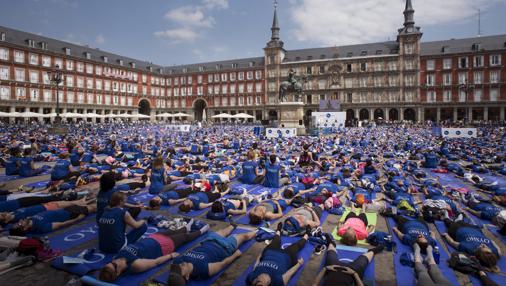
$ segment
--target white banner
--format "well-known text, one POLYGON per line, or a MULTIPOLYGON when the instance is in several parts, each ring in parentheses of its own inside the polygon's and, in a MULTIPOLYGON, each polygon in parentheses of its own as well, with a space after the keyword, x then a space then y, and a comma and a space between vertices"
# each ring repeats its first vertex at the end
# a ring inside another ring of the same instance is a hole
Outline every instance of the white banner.
POLYGON ((296 137, 297 135, 297 129, 295 128, 267 128, 266 131, 266 137, 269 138, 276 138, 285 137, 283 138, 296 137))
POLYGON ((190 132, 191 126, 192 125, 168 125, 169 129, 176 131, 183 132, 190 132))
POLYGON ((442 128, 441 133, 443 137, 448 138, 476 138, 478 134, 477 133, 477 129, 475 128, 442 128))
POLYGON ((346 112, 312 112, 312 116, 314 117, 315 127, 320 128, 336 128, 343 127, 345 126, 346 116, 346 112))

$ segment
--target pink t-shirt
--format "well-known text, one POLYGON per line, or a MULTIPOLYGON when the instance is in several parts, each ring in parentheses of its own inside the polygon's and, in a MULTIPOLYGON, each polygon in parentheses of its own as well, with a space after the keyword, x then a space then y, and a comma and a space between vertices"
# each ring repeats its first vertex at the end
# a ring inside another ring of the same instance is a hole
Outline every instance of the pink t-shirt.
POLYGON ((345 222, 343 227, 340 228, 338 232, 339 236, 341 236, 345 233, 347 229, 351 227, 355 230, 357 236, 357 240, 363 240, 367 238, 368 234, 365 223, 360 219, 358 218, 350 218, 345 222))

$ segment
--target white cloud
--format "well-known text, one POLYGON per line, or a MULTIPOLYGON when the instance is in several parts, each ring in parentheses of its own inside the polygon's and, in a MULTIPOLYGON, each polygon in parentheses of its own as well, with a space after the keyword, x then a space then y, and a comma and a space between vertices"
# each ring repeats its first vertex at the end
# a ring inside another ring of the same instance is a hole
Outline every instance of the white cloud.
MULTIPOLYGON (((297 40, 316 44, 339 45, 365 43, 373 41, 381 41, 388 37, 394 37, 398 28, 402 27, 403 21, 403 12, 405 5, 405 0, 363 0, 359 1, 339 0, 289 0, 293 7, 290 12, 296 28, 291 31, 297 40)), ((414 0, 413 4, 415 11, 415 21, 423 30, 423 26, 437 25, 459 21, 473 20, 479 7, 483 11, 490 8, 498 2, 506 2, 506 0, 428 0, 418 1, 414 0)))
POLYGON ((106 39, 105 38, 102 34, 100 34, 95 38, 95 42, 98 44, 102 44, 105 43, 106 39))
POLYGON ((229 6, 228 0, 203 0, 203 5, 208 8, 211 9, 227 9, 229 6))
POLYGON ((171 43, 176 44, 184 42, 191 42, 195 40, 195 39, 199 37, 199 34, 192 29, 185 27, 181 27, 183 28, 179 28, 169 29, 164 31, 160 31, 154 32, 154 35, 159 38, 164 38, 169 39, 171 43))
POLYGON ((165 14, 165 18, 175 23, 183 26, 200 27, 204 27, 209 28, 214 25, 214 18, 205 16, 203 8, 198 6, 184 6, 169 11, 165 14))

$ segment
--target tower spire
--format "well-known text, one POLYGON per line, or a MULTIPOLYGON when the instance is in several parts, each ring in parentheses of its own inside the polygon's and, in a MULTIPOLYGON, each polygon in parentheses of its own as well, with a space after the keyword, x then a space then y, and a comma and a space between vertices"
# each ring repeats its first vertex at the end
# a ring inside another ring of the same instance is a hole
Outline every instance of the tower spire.
POLYGON ((274 0, 274 10, 273 23, 271 29, 272 33, 271 37, 271 41, 277 41, 280 39, 279 32, 280 30, 278 21, 277 10, 277 4, 278 6, 277 0, 274 0))
POLYGON ((412 1, 410 0, 406 0, 406 4, 404 12, 404 20, 405 18, 404 25, 406 27, 414 27, 415 22, 414 21, 414 12, 415 12, 413 8, 412 1))

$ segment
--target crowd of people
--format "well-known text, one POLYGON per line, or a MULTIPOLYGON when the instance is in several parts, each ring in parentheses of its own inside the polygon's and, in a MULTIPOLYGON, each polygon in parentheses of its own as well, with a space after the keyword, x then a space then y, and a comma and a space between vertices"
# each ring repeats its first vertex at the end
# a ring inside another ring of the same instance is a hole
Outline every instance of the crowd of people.
MULTIPOLYGON (((477 221, 485 221, 496 228, 499 239, 506 235, 506 133, 502 126, 482 125, 477 138, 443 138, 427 126, 391 124, 356 128, 341 128, 334 134, 316 137, 268 138, 254 133, 252 126, 230 125, 193 126, 189 133, 177 131, 170 125, 150 123, 123 123, 68 125, 67 135, 54 135, 37 125, 5 125, 0 128, 0 162, 5 170, 0 196, 0 220, 3 237, 43 237, 57 230, 69 228, 91 217, 98 228, 97 247, 102 253, 114 254, 112 260, 96 272, 98 281, 114 282, 122 275, 143 272, 170 262, 167 285, 185 285, 190 280, 204 280, 219 274, 241 256, 240 245, 259 238, 259 232, 271 227, 270 242, 258 256, 245 280, 246 285, 286 285, 305 264, 299 253, 312 239, 319 241, 317 249, 325 249, 325 261, 313 285, 362 285, 364 272, 376 254, 383 252, 391 239, 382 240, 349 263, 338 259, 340 245, 358 247, 360 241, 370 241, 380 233, 366 214, 377 214, 395 222, 390 231, 401 243, 412 247, 414 270, 418 285, 452 285, 439 269, 434 254, 437 243, 436 234, 429 225, 441 221, 447 229, 439 235, 447 241, 448 249, 473 258, 480 265, 476 275, 487 285, 497 284, 487 273, 499 273, 498 261, 504 259, 501 252, 506 246, 497 244, 477 221), (147 234, 147 230, 154 216, 174 208, 182 221, 167 213, 165 224, 178 227, 147 234), (22 185, 6 188, 12 181, 49 175, 47 185, 22 185), (335 227, 335 235, 321 231, 328 214, 343 217, 335 227), (459 187, 443 182, 436 174, 449 175, 467 187, 459 187), (212 231, 208 222, 214 220, 229 221, 228 227, 212 231), (301 236, 289 246, 281 244, 283 236, 301 236), (197 245, 180 255, 176 249, 193 241, 197 245), (148 194, 147 201, 132 200, 140 194, 148 194), (237 227, 244 227, 249 231, 237 233, 237 227)), ((11 262, 5 268, 17 265, 11 262)))

